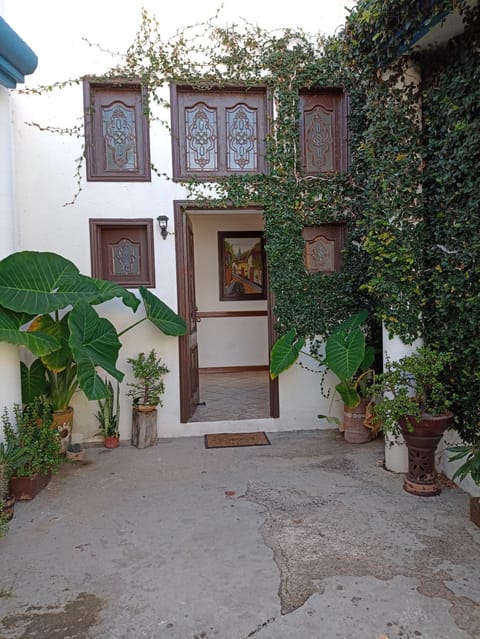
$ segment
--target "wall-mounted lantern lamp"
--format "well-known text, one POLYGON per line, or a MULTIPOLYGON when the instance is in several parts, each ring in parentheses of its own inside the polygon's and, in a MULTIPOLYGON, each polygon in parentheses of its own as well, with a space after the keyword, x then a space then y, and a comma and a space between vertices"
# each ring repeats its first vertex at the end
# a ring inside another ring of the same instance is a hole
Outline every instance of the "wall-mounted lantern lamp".
POLYGON ((168 224, 168 219, 169 219, 166 215, 162 215, 157 217, 157 220, 159 224, 161 235, 164 240, 167 238, 168 232, 167 228, 168 224))

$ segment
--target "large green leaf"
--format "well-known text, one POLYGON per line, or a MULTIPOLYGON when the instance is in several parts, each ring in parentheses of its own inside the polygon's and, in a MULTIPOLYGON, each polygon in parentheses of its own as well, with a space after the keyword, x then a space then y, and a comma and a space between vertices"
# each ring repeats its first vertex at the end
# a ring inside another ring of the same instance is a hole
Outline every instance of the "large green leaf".
POLYGON ((106 280, 98 279, 93 279, 97 287, 98 292, 95 298, 90 302, 95 305, 117 297, 121 298, 124 304, 135 312, 140 304, 140 300, 131 292, 127 289, 115 283, 106 280))
POLYGON ((46 394, 48 390, 48 386, 45 368, 40 359, 36 359, 29 368, 24 362, 20 362, 21 382, 21 388, 22 402, 25 404, 29 404, 36 398, 46 394))
POLYGON ((366 320, 368 316, 368 310, 363 310, 350 317, 345 320, 335 328, 333 332, 341 331, 346 333, 350 331, 360 327, 366 320))
POLYGON ((58 340, 53 336, 43 333, 32 333, 20 329, 31 316, 26 317, 24 313, 17 313, 0 307, 0 341, 5 341, 11 344, 23 346, 29 349, 35 356, 43 356, 59 348, 60 344, 58 340))
POLYGON ((358 328, 347 334, 343 332, 332 333, 327 340, 325 351, 325 362, 328 368, 342 380, 351 380, 352 376, 357 372, 363 360, 365 351, 365 337, 362 331, 358 328))
POLYGON ((337 391, 342 399, 345 405, 350 408, 354 408, 360 404, 361 398, 359 394, 353 385, 348 381, 344 380, 335 386, 337 391))
POLYGON ((371 345, 366 346, 364 357, 360 367, 362 371, 365 371, 373 366, 376 354, 375 347, 371 345))
POLYGON ((62 309, 82 299, 92 299, 97 292, 97 288, 93 280, 86 276, 81 276, 76 266, 70 261, 54 253, 26 251, 15 253, 0 261, 0 306, 16 311, 37 315, 62 309))
POLYGON ((290 329, 287 333, 276 341, 272 348, 270 364, 270 375, 273 380, 275 378, 281 373, 293 365, 298 358, 300 352, 305 344, 305 340, 297 336, 295 329, 290 329))
POLYGON ((37 317, 29 327, 29 331, 34 332, 40 332, 54 337, 58 342, 61 347, 42 357, 43 364, 51 371, 58 372, 63 371, 71 361, 73 357, 68 341, 70 334, 68 323, 68 314, 58 321, 54 320, 48 313, 37 317))
POLYGON ((70 337, 69 344, 77 364, 77 374, 80 387, 89 400, 105 397, 108 391, 105 384, 96 373, 96 366, 99 366, 119 381, 123 380, 124 374, 116 368, 116 362, 121 345, 115 328, 107 319, 99 317, 95 310, 86 302, 79 302, 72 310, 69 315, 68 323, 70 331, 70 337))
POLYGON ((140 286, 139 291, 144 301, 146 315, 149 320, 166 335, 175 336, 181 336, 186 334, 187 328, 185 320, 172 310, 166 304, 144 287, 140 286))

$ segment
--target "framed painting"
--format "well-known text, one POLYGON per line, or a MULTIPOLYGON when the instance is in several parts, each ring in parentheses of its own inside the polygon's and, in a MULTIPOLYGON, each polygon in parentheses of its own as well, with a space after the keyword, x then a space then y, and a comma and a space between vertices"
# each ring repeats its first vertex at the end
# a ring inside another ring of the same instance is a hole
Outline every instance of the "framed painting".
POLYGON ((267 298, 264 240, 263 231, 230 231, 226 232, 220 231, 218 235, 219 265, 219 301, 259 300, 267 298))

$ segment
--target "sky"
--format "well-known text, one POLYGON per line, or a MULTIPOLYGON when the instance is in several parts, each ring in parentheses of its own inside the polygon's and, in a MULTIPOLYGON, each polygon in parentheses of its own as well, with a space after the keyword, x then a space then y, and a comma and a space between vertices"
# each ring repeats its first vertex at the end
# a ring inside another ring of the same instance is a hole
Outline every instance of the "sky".
POLYGON ((66 0, 0 0, 0 14, 3 6, 5 19, 39 56, 39 66, 35 74, 36 82, 51 82, 58 67, 65 68, 67 60, 71 77, 85 72, 94 53, 86 45, 82 37, 111 50, 125 51, 132 40, 139 26, 141 8, 144 7, 157 17, 162 27, 162 34, 167 38, 179 28, 211 18, 220 9, 220 20, 226 23, 238 22, 242 19, 268 29, 300 27, 311 33, 321 32, 330 35, 343 25, 347 10, 356 4, 356 0, 296 0, 292 3, 280 2, 275 4, 253 0, 213 0, 170 2, 163 0, 129 0, 123 3, 116 0, 85 0, 76 3, 66 0), (53 28, 53 37, 44 37, 53 28))

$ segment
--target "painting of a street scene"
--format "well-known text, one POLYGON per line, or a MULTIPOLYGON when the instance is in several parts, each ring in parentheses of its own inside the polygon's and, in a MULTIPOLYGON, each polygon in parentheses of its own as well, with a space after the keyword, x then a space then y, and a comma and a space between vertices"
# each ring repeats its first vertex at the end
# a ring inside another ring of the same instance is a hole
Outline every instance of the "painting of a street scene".
POLYGON ((225 301, 266 299, 265 272, 265 256, 263 235, 262 231, 240 232, 218 232, 219 254, 220 300, 225 301))

